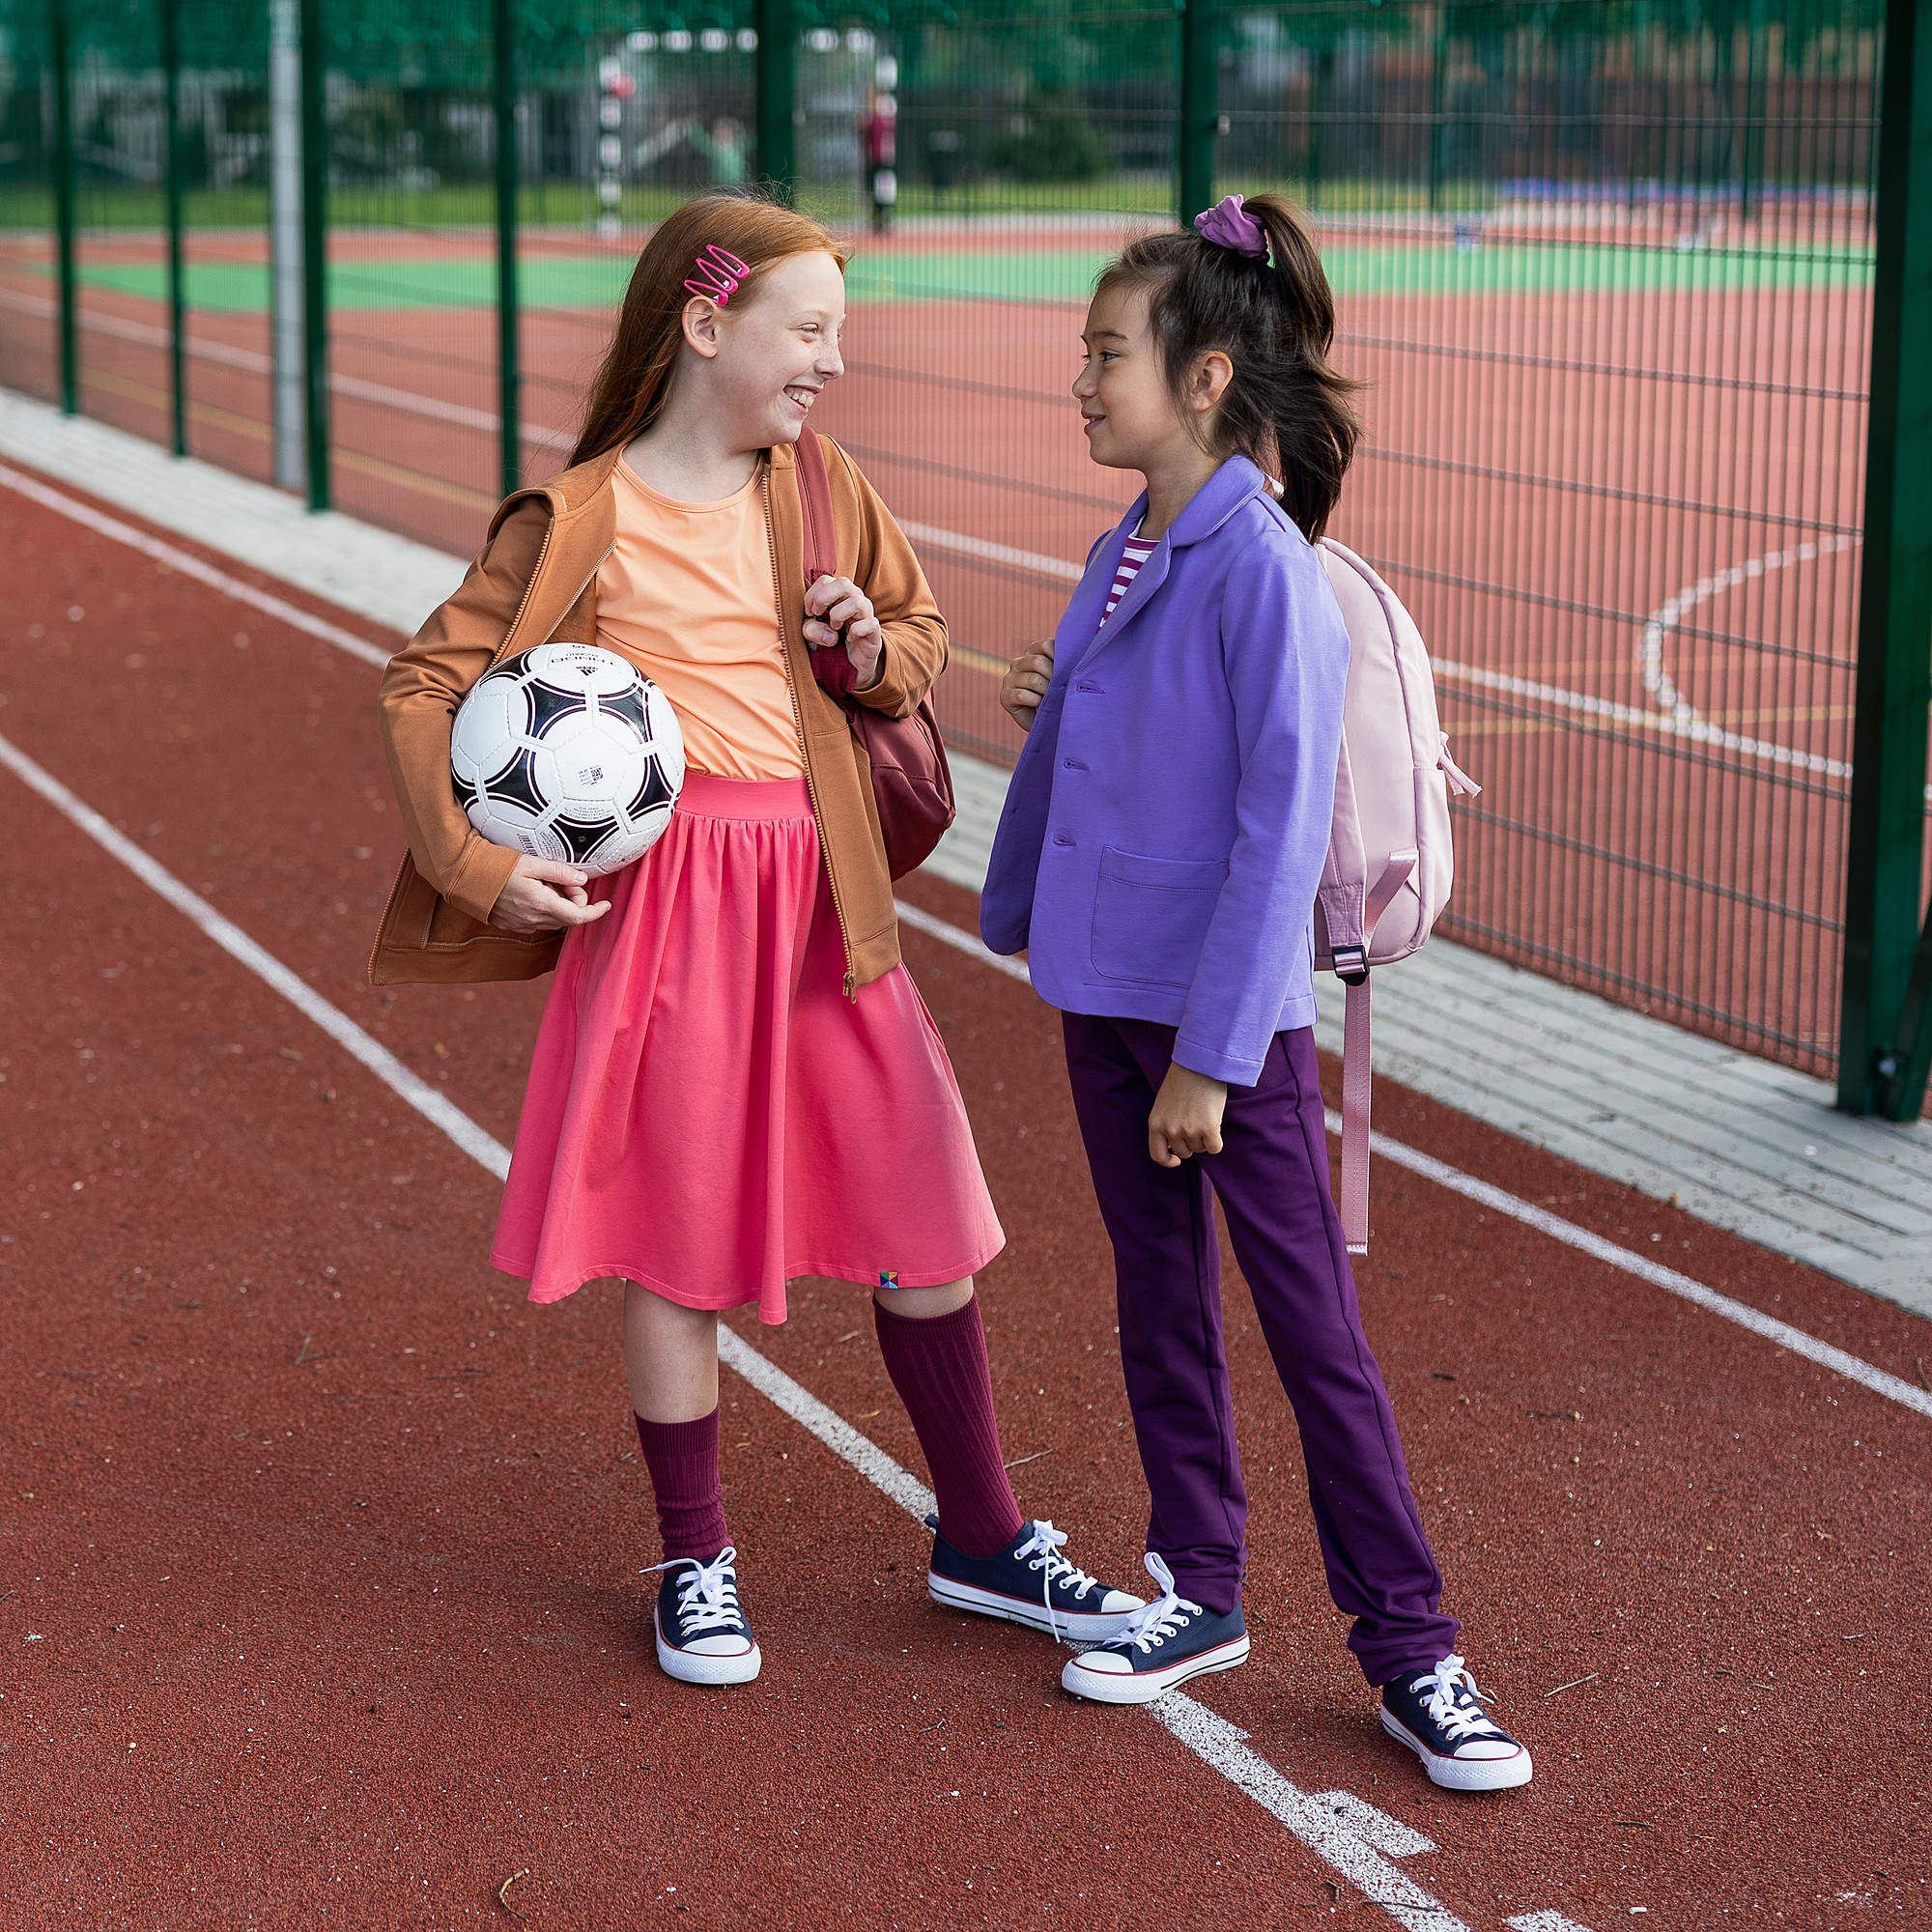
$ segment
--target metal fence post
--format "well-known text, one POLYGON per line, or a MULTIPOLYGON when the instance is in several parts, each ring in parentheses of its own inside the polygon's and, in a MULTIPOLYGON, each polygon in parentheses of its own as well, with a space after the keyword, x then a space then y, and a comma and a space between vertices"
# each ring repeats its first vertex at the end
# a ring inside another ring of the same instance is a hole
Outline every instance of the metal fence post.
POLYGON ((1758 212, 1764 164, 1766 101, 1768 87, 1769 34, 1767 30, 1765 0, 1748 0, 1747 11, 1747 60, 1743 121, 1739 145, 1739 216, 1744 222, 1753 219, 1758 212))
POLYGON ((496 146, 495 161, 500 494, 507 497, 521 485, 521 384, 518 247, 520 175, 520 132, 517 116, 516 0, 493 0, 493 77, 496 146))
POLYGON ((301 51, 298 0, 269 0, 269 214, 270 376, 273 482, 287 491, 305 489, 306 468, 302 369, 301 163, 301 51))
POLYGON ((1446 163, 1446 142, 1445 114, 1448 66, 1451 50, 1452 19, 1454 9, 1449 0, 1442 0, 1437 8, 1431 74, 1431 108, 1428 134, 1428 208, 1433 214, 1441 213, 1446 163))
POLYGON ((1845 907, 1837 1103, 1849 1113, 1915 1119, 1922 1104, 1932 1039, 1922 989, 1932 963, 1932 934, 1921 916, 1928 715, 1932 702, 1932 363, 1923 347, 1932 328, 1932 22, 1921 0, 1888 0, 1880 117, 1870 406, 1845 907))
POLYGON ((180 0, 159 0, 158 16, 164 97, 164 163, 172 451, 183 457, 188 450, 185 341, 184 228, 179 26, 180 0))
POLYGON ((1177 0, 1179 68, 1179 114, 1176 216, 1184 230, 1194 215, 1212 205, 1216 137, 1218 132, 1217 44, 1214 0, 1177 0))
POLYGON ((797 16, 795 0, 755 0, 755 23, 757 40, 754 71, 757 169, 761 178, 789 200, 796 187, 795 110, 797 16))
POLYGON ((75 258, 75 164, 71 98, 71 58, 68 0, 49 0, 49 48, 52 71, 54 122, 54 202, 58 301, 57 325, 62 408, 69 415, 78 412, 79 402, 75 258))
POLYGON ((330 477, 328 413, 327 287, 327 204, 326 52, 323 26, 323 0, 299 0, 301 160, 301 224, 303 391, 308 505, 315 511, 329 507, 330 477))

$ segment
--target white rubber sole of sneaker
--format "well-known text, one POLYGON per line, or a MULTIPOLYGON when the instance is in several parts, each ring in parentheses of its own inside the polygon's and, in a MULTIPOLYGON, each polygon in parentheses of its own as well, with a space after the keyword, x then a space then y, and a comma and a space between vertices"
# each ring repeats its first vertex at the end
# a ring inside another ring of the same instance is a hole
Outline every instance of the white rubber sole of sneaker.
POLYGON ((1045 1605, 986 1590, 928 1571, 928 1595, 941 1606, 1013 1622, 1073 1641, 1099 1642, 1120 1634, 1134 1612, 1061 1614, 1050 1624, 1045 1605))
POLYGON ((1064 1690, 1083 1698, 1120 1705, 1147 1704, 1201 1675, 1234 1669, 1248 1661, 1251 1640, 1244 1634, 1164 1669, 1134 1674, 1103 1672, 1086 1665, 1084 1658, 1075 1657, 1064 1667, 1061 1680, 1064 1690))
POLYGON ((758 1677, 761 1667, 761 1652, 754 1642, 746 1652, 722 1656, 678 1650, 666 1642, 654 1617, 657 1661, 666 1674, 678 1681, 700 1686, 719 1686, 750 1682, 758 1677))
POLYGON ((1378 1712, 1384 1732, 1418 1755, 1432 1782, 1446 1789, 1474 1792, 1518 1788, 1531 1780, 1533 1767, 1529 1750, 1520 1747, 1514 1756, 1502 1759, 1448 1759, 1432 1750, 1384 1707, 1378 1712))

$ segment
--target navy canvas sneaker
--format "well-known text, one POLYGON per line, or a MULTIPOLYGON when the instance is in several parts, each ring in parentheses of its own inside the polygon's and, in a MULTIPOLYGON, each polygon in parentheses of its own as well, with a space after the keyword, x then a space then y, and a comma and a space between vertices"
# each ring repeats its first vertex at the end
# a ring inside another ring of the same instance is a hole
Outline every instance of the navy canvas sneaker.
POLYGON ((1097 1641, 1117 1634, 1143 1605, 1141 1598, 1108 1588, 1060 1554, 1067 1537, 1047 1520, 1029 1522, 1006 1549, 983 1560, 965 1555, 940 1536, 936 1516, 924 1520, 935 1535, 927 1580, 930 1597, 945 1606, 1020 1623, 1069 1641, 1097 1641))
POLYGON ((1200 1675, 1236 1668, 1249 1657, 1250 1644, 1239 1606, 1227 1613, 1214 1612, 1177 1594, 1169 1568, 1156 1553, 1148 1552, 1145 1565, 1164 1594, 1133 1614, 1121 1634, 1068 1661, 1062 1671, 1062 1688, 1085 1698, 1118 1704, 1148 1703, 1200 1675))
POLYGON ((672 1678, 691 1684, 719 1685, 748 1682, 758 1677, 762 1658, 738 1599, 734 1546, 728 1546, 709 1562, 686 1556, 649 1567, 643 1574, 664 1573, 655 1608, 656 1652, 660 1666, 672 1678))
POLYGON ((1528 1783, 1532 1775, 1531 1753, 1492 1719, 1480 1700, 1480 1693, 1461 1656, 1451 1654, 1423 1674, 1405 1675, 1383 1687, 1380 1719, 1384 1731, 1416 1753, 1434 1783, 1453 1790, 1483 1791, 1509 1789, 1528 1783))

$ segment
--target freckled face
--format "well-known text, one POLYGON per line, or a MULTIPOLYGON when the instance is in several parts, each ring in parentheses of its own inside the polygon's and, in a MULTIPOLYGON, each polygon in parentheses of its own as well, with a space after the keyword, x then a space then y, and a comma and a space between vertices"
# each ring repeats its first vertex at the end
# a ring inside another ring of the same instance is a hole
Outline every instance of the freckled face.
POLYGON ((721 313, 716 376, 749 449, 795 441, 820 391, 844 372, 838 343, 845 314, 844 279, 835 259, 821 250, 785 259, 771 270, 743 308, 734 300, 721 313))

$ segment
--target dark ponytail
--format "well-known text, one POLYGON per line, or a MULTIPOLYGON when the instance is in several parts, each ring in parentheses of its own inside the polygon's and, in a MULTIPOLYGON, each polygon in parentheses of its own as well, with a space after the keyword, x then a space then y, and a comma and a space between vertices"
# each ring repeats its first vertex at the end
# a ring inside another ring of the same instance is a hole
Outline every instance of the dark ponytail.
POLYGON ((1311 541, 1321 536, 1334 509, 1361 430, 1350 399, 1359 385, 1339 374, 1327 360, 1334 331, 1333 295, 1311 234, 1299 213, 1285 197, 1263 193, 1242 204, 1268 238, 1268 260, 1247 256, 1190 232, 1152 235, 1136 240, 1099 277, 1095 293, 1122 286, 1150 290, 1150 326, 1177 401, 1199 355, 1218 349, 1230 358, 1234 373, 1215 414, 1212 445, 1219 454, 1244 453, 1280 486, 1284 510, 1311 541))

